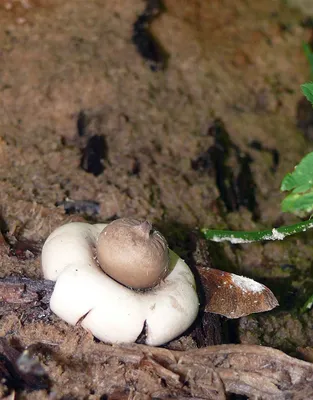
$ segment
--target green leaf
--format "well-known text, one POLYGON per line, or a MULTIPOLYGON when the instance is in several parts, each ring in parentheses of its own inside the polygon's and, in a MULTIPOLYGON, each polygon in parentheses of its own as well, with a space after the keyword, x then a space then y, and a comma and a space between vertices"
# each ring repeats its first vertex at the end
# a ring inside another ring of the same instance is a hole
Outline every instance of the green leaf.
POLYGON ((312 211, 313 209, 313 189, 312 191, 306 194, 301 194, 301 195, 293 193, 290 194, 282 201, 281 206, 283 212, 285 212, 304 211, 308 213, 312 211))
POLYGON ((284 178, 281 185, 281 190, 284 191, 289 191, 294 189, 294 192, 300 193, 309 190, 311 186, 311 183, 306 180, 304 175, 298 174, 298 176, 295 176, 291 174, 287 174, 284 178))
MULTIPOLYGON (((291 192, 287 196, 283 201, 281 205, 283 212, 296 212, 300 211, 311 212, 313 209, 313 151, 312 153, 307 154, 295 168, 293 172, 286 175, 283 180, 281 186, 281 191, 287 191, 291 192)), ((312 86, 313 89, 313 83, 312 86)))
POLYGON ((288 190, 297 189, 297 192, 301 191, 304 192, 310 189, 313 185, 313 151, 304 157, 298 165, 297 165, 292 173, 288 173, 284 178, 281 185, 281 190, 284 191, 288 190))
POLYGON ((306 311, 311 309, 313 305, 313 295, 311 295, 300 310, 302 314, 303 313, 306 312, 306 311))
POLYGON ((310 83, 306 83, 301 85, 301 89, 304 95, 311 104, 313 104, 313 84, 312 82, 310 83))

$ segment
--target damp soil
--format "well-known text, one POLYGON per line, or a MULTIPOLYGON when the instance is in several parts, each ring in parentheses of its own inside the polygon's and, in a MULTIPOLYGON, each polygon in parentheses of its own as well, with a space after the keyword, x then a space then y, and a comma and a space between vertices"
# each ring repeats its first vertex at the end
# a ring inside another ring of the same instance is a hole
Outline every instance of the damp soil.
MULTIPOLYGON (((199 257, 192 238, 197 228, 260 229, 296 222, 299 218, 280 212, 281 194, 279 190, 281 179, 312 149, 313 112, 301 95, 299 86, 309 79, 309 67, 301 46, 312 38, 312 25, 305 15, 278 0, 250 1, 139 1, 120 2, 116 1, 0 0, 0 230, 0 275, 41 279, 40 253, 43 242, 55 227, 70 221, 106 222, 124 216, 149 219, 168 239, 171 248, 192 264, 199 257)), ((313 291, 313 234, 309 232, 280 242, 237 245, 208 243, 208 249, 214 268, 251 277, 267 285, 279 299, 280 307, 268 313, 246 317, 232 321, 206 316, 191 332, 166 346, 174 351, 183 351, 219 343, 263 344, 305 358, 302 348, 313 347, 313 311, 298 312, 313 291)), ((18 351, 38 343, 46 349, 41 361, 49 376, 50 388, 30 393, 23 387, 16 389, 21 398, 59 399, 152 398, 138 383, 140 370, 129 371, 122 356, 100 362, 103 345, 79 327, 70 327, 56 318, 26 318, 10 312, 0 318, 0 333, 18 351), (123 374, 125 389, 118 381, 123 374)), ((154 381, 155 398, 218 398, 217 391, 192 397, 192 393, 159 392, 154 381)), ((164 378, 155 381, 164 386, 164 378)))

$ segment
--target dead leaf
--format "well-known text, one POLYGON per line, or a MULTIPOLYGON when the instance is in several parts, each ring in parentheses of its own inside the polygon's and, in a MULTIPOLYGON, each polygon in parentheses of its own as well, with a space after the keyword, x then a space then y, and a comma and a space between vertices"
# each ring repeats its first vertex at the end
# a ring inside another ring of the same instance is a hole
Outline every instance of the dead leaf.
POLYGON ((251 314, 268 311, 278 306, 278 301, 270 290, 265 286, 251 279, 234 274, 211 268, 198 267, 198 269, 205 296, 205 311, 208 312, 222 315, 232 319, 237 318, 251 314))

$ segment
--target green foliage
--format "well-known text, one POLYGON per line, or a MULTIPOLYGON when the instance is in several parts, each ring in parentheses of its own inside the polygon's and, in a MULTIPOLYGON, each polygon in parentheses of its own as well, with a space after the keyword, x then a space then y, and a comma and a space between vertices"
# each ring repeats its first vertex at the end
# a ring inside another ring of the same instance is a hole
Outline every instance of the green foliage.
POLYGON ((302 85, 301 86, 302 91, 305 96, 309 102, 313 105, 313 84, 311 81, 310 83, 306 83, 302 85))
POLYGON ((311 295, 307 300, 303 306, 300 311, 302 312, 300 313, 304 313, 312 308, 313 304, 313 295, 311 295))
MULTIPOLYGON (((286 175, 283 180, 281 186, 281 190, 290 192, 282 202, 281 207, 283 212, 289 212, 297 214, 308 213, 313 210, 313 153, 308 153, 295 168, 293 172, 286 175)), ((313 105, 313 82, 302 84, 301 86, 302 92, 309 102, 313 105)), ((309 44, 304 43, 303 48, 309 62, 312 76, 313 76, 313 53, 309 44)))
POLYGON ((283 201, 281 205, 282 211, 287 212, 291 212, 295 213, 302 212, 311 212, 313 209, 313 151, 312 153, 307 154, 295 168, 293 172, 286 175, 283 180, 281 186, 281 191, 287 191, 291 192, 283 201))

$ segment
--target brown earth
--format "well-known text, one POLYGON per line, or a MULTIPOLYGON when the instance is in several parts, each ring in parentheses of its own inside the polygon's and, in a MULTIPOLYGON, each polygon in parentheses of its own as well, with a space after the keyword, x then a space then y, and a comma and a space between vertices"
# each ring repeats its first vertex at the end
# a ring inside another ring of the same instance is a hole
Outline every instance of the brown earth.
MULTIPOLYGON (((277 0, 251 1, 165 1, 166 11, 152 22, 151 31, 169 57, 166 68, 153 72, 131 41, 133 24, 146 7, 143 1, 52 1, 0 1, 0 188, 1 230, 12 248, 1 251, 0 276, 14 275, 41 278, 39 253, 42 244, 51 231, 64 222, 86 219, 99 222, 122 216, 144 217, 156 224, 169 241, 171 247, 187 260, 191 260, 190 232, 199 227, 238 229, 259 229, 297 221, 296 217, 280 213, 280 203, 283 197, 279 190, 281 180, 313 146, 310 134, 311 109, 297 108, 301 97, 299 85, 309 79, 309 69, 301 45, 310 39, 310 29, 303 26, 304 15, 277 0), (216 182, 214 166, 198 161, 214 143, 212 131, 217 118, 221 120, 231 143, 226 165, 238 177, 243 155, 249 157, 249 168, 253 181, 245 180, 244 169, 241 179, 248 189, 255 192, 255 208, 248 207, 245 198, 231 210, 223 200, 216 182), (103 135, 107 149, 104 155, 104 170, 96 176, 80 167, 83 149, 92 135, 103 135), (67 198, 77 201, 85 200, 99 202, 99 211, 93 215, 66 214, 63 203, 67 198), (77 135, 81 115, 85 119, 83 137, 77 135), (28 252, 17 247, 19 242, 28 243, 28 252), (280 156, 273 165, 274 154, 280 156), (298 128, 299 122, 306 134, 298 128)), ((281 242, 238 246, 214 244, 209 246, 214 267, 256 278, 269 286, 278 298, 281 306, 271 313, 243 318, 227 325, 231 342, 272 346, 295 355, 297 347, 313 347, 313 311, 301 314, 297 311, 312 293, 313 236, 309 233, 281 242)), ((101 346, 78 327, 72 328, 54 318, 53 323, 23 322, 13 315, 0 318, 0 334, 23 347, 38 342, 58 347, 57 356, 42 360, 53 383, 53 394, 21 394, 21 398, 96 399, 109 388, 98 383, 107 376, 107 366, 90 357, 93 347, 101 346), (87 381, 81 366, 72 365, 67 369, 67 357, 88 361, 93 379, 87 381)), ((131 398, 140 398, 141 389, 137 387, 131 398)), ((185 348, 197 346, 189 341, 185 348)))

